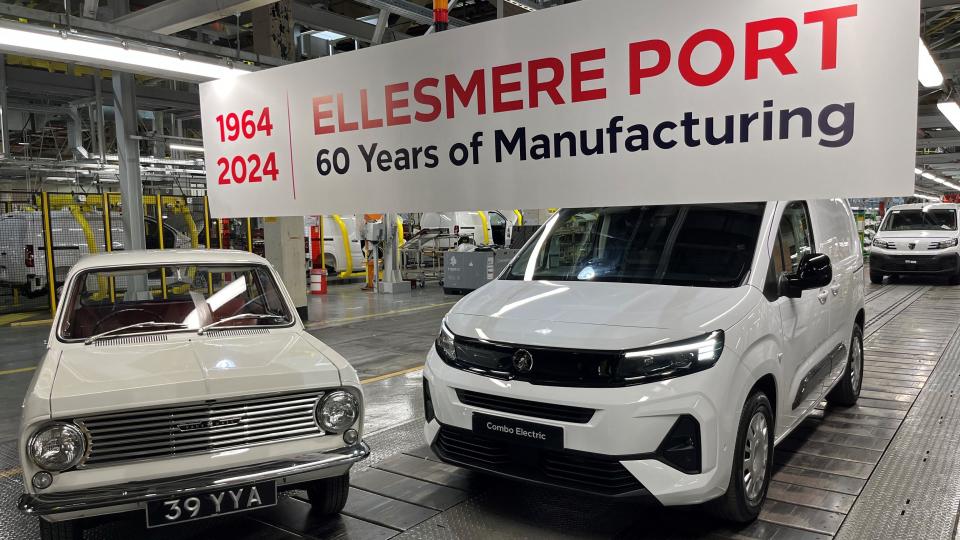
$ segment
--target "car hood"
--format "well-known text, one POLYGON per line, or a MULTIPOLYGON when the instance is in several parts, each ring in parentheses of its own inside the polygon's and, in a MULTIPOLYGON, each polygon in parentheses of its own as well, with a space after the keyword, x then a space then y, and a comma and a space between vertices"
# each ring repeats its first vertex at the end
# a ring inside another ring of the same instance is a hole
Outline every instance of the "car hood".
POLYGON ((645 284, 531 281, 496 280, 461 300, 451 311, 447 319, 452 331, 460 335, 500 342, 571 348, 621 349, 644 346, 665 340, 686 338, 720 329, 725 331, 744 318, 754 305, 760 293, 752 287, 726 288, 683 287, 645 284))
POLYGON ((950 238, 958 236, 957 231, 945 230, 915 230, 911 231, 880 231, 875 237, 881 239, 905 239, 950 238))
POLYGON ((170 334, 167 342, 128 344, 106 340, 93 345, 64 347, 60 358, 51 393, 51 412, 54 417, 93 413, 123 408, 142 407, 228 397, 341 385, 338 368, 297 332, 274 332, 267 334, 245 334, 223 337, 170 334))

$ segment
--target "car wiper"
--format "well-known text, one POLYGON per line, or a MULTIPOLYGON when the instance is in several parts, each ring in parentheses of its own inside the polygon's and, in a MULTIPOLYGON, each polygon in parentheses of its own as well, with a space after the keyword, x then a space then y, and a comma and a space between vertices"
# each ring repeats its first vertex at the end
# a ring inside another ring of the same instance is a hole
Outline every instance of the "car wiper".
POLYGON ((265 314, 243 313, 224 318, 201 327, 198 330, 198 335, 203 335, 207 330, 225 323, 237 320, 246 319, 254 319, 258 320, 269 319, 277 319, 286 320, 285 316, 277 314, 265 314))
POLYGON ((174 328, 176 329, 187 328, 187 325, 175 322, 166 322, 148 321, 133 324, 113 329, 87 338, 84 342, 85 346, 91 344, 103 338, 110 337, 127 330, 140 329, 174 328))

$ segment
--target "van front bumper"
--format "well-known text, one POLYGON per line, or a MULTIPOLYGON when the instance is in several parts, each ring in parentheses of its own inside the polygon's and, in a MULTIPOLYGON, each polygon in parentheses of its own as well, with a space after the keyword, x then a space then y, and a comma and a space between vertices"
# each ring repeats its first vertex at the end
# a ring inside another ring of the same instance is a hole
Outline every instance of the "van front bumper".
POLYGON ((423 377, 430 391, 424 437, 441 460, 481 472, 606 497, 654 497, 663 505, 698 504, 722 495, 728 486, 732 453, 732 441, 738 415, 719 413, 735 409, 736 396, 709 390, 728 387, 737 361, 733 358, 708 370, 662 382, 623 388, 586 388, 539 386, 524 382, 496 380, 448 366, 430 349, 423 377), (490 437, 474 431, 474 414, 563 429, 563 448, 533 447, 490 437), (593 416, 586 422, 551 420, 545 416, 465 404, 459 394, 463 391, 485 394, 492 401, 503 398, 535 402, 540 410, 551 406, 595 409, 593 416), (696 447, 699 453, 699 470, 685 471, 665 450, 675 443, 676 426, 691 419, 696 426, 696 447))
POLYGON ((901 254, 883 253, 877 250, 873 250, 870 255, 869 264, 871 271, 888 274, 955 274, 960 273, 960 253, 952 252, 937 254, 901 254))
POLYGON ((214 489, 222 489, 275 479, 279 488, 343 474, 355 463, 367 457, 370 452, 368 445, 361 441, 354 445, 327 452, 308 453, 290 458, 253 465, 224 469, 201 474, 146 481, 138 481, 103 487, 64 492, 25 494, 20 497, 17 508, 25 514, 48 516, 72 514, 85 516, 132 510, 142 507, 150 501, 182 496, 214 489))

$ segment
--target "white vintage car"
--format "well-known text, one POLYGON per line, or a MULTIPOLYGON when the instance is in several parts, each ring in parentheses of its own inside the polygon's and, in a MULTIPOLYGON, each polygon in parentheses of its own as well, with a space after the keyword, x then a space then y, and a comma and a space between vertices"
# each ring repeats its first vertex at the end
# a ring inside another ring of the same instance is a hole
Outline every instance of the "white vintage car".
POLYGON ((316 513, 339 513, 347 499, 350 467, 370 453, 362 438, 363 395, 356 372, 341 356, 306 332, 275 270, 261 257, 238 251, 171 250, 114 253, 83 258, 69 272, 48 342, 48 348, 24 399, 19 450, 26 492, 19 501, 20 511, 38 516, 43 539, 72 539, 82 535, 82 517, 142 510, 148 527, 164 526, 274 505, 281 490, 305 488, 316 513))

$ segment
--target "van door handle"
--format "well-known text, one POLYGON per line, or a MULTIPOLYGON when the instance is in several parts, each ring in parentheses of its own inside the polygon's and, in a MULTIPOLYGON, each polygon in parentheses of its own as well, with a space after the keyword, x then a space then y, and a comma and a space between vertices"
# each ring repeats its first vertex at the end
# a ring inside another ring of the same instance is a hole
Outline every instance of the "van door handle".
POLYGON ((831 291, 834 296, 838 296, 840 292, 841 286, 840 284, 833 284, 835 285, 831 286, 831 291))
POLYGON ((818 299, 821 304, 825 304, 828 298, 828 293, 825 289, 821 289, 817 296, 818 299))

